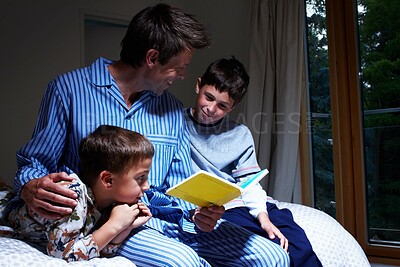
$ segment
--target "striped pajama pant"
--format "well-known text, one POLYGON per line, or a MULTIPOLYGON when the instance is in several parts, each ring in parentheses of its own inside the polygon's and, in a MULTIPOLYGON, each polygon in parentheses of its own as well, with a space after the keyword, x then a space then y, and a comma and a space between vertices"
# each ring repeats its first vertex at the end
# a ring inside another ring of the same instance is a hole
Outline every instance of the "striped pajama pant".
POLYGON ((215 266, 239 267, 247 266, 251 267, 282 266, 289 266, 290 262, 288 254, 278 245, 268 240, 245 229, 221 219, 218 225, 211 233, 200 232, 196 233, 188 233, 175 226, 170 226, 166 227, 163 235, 158 231, 151 228, 145 227, 133 231, 131 235, 125 242, 118 251, 118 255, 128 258, 138 266, 157 266, 180 267, 215 266))

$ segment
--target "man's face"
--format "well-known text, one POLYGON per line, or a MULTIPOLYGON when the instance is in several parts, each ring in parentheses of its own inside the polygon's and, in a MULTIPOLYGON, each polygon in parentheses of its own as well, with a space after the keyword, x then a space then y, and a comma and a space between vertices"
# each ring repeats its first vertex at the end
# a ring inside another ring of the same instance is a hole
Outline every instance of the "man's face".
POLYGON ((193 54, 193 51, 186 50, 176 56, 172 57, 166 64, 162 65, 157 61, 155 66, 152 70, 152 74, 151 78, 153 81, 148 89, 158 95, 160 95, 168 88, 172 85, 174 81, 178 79, 183 80, 185 76, 186 69, 190 62, 193 54))

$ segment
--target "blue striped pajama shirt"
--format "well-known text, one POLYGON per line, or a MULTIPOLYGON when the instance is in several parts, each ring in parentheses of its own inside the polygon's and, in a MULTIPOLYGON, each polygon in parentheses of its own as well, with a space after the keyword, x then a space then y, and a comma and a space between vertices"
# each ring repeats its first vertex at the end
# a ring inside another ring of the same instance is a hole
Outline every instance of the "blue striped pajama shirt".
MULTIPOLYGON (((221 219, 216 228, 210 233, 201 232, 189 219, 188 210, 195 208, 192 204, 164 195, 166 189, 189 176, 191 172, 190 145, 189 134, 184 120, 182 104, 171 94, 167 91, 159 97, 149 91, 144 91, 129 110, 120 92, 107 67, 112 62, 104 58, 100 58, 90 66, 61 75, 50 82, 41 102, 38 120, 31 140, 17 152, 18 170, 13 189, 19 192, 23 185, 31 179, 44 176, 51 173, 64 171, 68 173, 78 173, 78 147, 81 140, 100 125, 105 124, 118 126, 139 132, 149 138, 156 149, 149 177, 151 188, 143 199, 149 206, 154 217, 142 228, 135 229, 120 249, 119 254, 130 259, 139 266, 223 266, 288 266, 289 259, 286 253, 276 244, 221 219)), ((9 209, 20 200, 16 197, 9 205, 9 209)))

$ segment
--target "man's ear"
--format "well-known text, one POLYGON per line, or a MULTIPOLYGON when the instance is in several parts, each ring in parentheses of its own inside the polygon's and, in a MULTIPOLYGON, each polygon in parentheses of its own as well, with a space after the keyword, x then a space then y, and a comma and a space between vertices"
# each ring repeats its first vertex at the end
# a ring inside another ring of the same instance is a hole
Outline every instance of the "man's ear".
POLYGON ((196 83, 196 91, 195 89, 197 95, 200 91, 201 77, 198 77, 196 83))
POLYGON ((154 49, 151 49, 147 51, 146 56, 146 64, 149 66, 153 66, 155 64, 159 57, 159 53, 158 50, 154 49))
POLYGON ((100 176, 100 181, 104 188, 108 190, 112 188, 113 181, 113 177, 111 173, 110 172, 106 170, 107 171, 102 171, 99 176, 100 176))

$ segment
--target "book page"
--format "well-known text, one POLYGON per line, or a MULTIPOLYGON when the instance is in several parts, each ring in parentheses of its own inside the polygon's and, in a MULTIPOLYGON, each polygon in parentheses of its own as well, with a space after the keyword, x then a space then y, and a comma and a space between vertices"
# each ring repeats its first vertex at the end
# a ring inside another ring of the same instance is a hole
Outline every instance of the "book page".
POLYGON ((180 198, 201 207, 204 207, 212 205, 216 205, 221 206, 231 200, 241 195, 241 190, 238 186, 223 179, 203 171, 201 171, 168 190, 167 194, 180 198))

